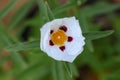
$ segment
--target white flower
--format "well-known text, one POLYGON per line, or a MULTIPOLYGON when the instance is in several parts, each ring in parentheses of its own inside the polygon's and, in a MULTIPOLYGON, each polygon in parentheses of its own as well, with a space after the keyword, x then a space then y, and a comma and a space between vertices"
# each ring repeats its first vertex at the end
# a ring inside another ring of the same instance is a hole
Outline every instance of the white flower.
POLYGON ((47 23, 40 29, 41 33, 41 40, 40 44, 41 50, 42 50, 46 53, 51 57, 57 60, 62 61, 73 62, 74 59, 83 51, 83 47, 85 43, 84 40, 85 39, 82 35, 82 33, 79 23, 79 21, 74 18, 76 17, 69 17, 71 18, 66 18, 56 19, 47 23))

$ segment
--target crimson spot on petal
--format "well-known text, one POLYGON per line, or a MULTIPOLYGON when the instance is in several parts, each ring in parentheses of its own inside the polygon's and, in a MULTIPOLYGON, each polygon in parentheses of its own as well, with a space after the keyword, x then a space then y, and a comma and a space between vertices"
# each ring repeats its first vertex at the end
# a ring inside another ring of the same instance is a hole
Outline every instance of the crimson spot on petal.
POLYGON ((51 30, 50 33, 51 34, 55 31, 51 30))
POLYGON ((59 47, 60 50, 63 51, 65 50, 65 46, 63 46, 59 47))
POLYGON ((66 32, 67 31, 67 27, 64 25, 62 25, 62 27, 61 25, 59 29, 65 31, 66 32))
POLYGON ((52 46, 54 45, 52 41, 50 39, 49 41, 49 45, 52 46))
POLYGON ((71 36, 68 36, 68 42, 71 42, 73 39, 71 36))

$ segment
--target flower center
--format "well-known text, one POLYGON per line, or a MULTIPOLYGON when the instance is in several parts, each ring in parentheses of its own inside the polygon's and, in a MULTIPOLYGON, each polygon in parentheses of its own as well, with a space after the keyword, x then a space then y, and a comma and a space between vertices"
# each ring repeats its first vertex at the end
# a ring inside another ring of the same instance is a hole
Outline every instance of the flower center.
POLYGON ((63 30, 57 30, 57 31, 52 33, 51 35, 51 39, 54 44, 60 46, 64 45, 64 42, 67 41, 68 37, 67 36, 63 30))

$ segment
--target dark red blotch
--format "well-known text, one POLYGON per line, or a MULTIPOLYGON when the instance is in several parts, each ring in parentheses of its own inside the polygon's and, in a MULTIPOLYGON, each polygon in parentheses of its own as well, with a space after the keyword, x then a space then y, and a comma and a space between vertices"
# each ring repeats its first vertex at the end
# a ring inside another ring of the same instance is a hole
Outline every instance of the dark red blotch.
POLYGON ((59 47, 61 51, 64 51, 65 50, 65 46, 60 46, 62 47, 59 47))
POLYGON ((62 25, 62 27, 61 25, 59 29, 65 31, 66 32, 67 31, 67 27, 64 25, 62 25))
POLYGON ((50 33, 51 34, 55 31, 53 30, 51 30, 50 33))
POLYGON ((72 40, 74 39, 70 36, 68 36, 68 42, 74 41, 72 40))
POLYGON ((53 46, 54 45, 52 41, 50 39, 49 44, 51 46, 53 46))

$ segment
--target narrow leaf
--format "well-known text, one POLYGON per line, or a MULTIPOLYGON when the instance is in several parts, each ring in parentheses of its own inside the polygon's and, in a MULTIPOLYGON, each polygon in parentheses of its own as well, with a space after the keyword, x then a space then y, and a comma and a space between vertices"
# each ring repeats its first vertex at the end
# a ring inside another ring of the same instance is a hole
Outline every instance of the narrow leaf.
MULTIPOLYGON (((83 14, 85 13, 80 12, 78 16, 79 16, 80 21, 82 30, 85 32, 88 32, 89 30, 90 25, 89 24, 87 20, 87 16, 85 15, 83 14)), ((94 50, 91 40, 86 40, 86 45, 91 53, 92 52, 94 51, 94 50)))
POLYGON ((53 13, 50 8, 47 2, 45 3, 47 7, 47 9, 49 20, 53 20, 55 18, 53 13))
POLYGON ((65 78, 63 66, 62 62, 54 61, 52 69, 53 75, 54 80, 67 80, 65 78))
POLYGON ((3 9, 0 13, 0 18, 2 18, 14 7, 18 0, 12 0, 11 3, 6 6, 5 9, 3 9))
POLYGON ((110 30, 106 31, 100 31, 96 32, 98 31, 84 33, 82 34, 85 36, 86 40, 93 40, 101 38, 106 37, 110 35, 114 32, 113 30, 110 30))
POLYGON ((64 65, 70 77, 72 78, 73 74, 72 76, 72 64, 70 63, 64 62, 64 65))
MULTIPOLYGON (((39 46, 40 42, 38 41, 34 41, 30 42, 27 42, 23 43, 15 44, 11 46, 9 46, 8 45, 7 50, 12 51, 16 51, 27 50, 35 48, 39 48, 39 46)), ((39 5, 40 9, 44 10, 41 8, 47 9, 47 13, 46 11, 41 12, 47 16, 48 16, 49 13, 49 17, 48 17, 50 21, 50 19, 54 19, 54 16, 47 3, 46 1, 46 5, 43 1, 44 0, 38 0, 39 5)))
POLYGON ((67 74, 70 76, 68 77, 72 79, 73 77, 77 77, 78 76, 78 72, 74 64, 72 63, 64 62, 65 69, 67 70, 67 74))
POLYGON ((15 80, 38 80, 35 78, 40 78, 38 77, 42 78, 48 75, 49 71, 49 68, 46 66, 41 65, 40 61, 39 63, 32 65, 31 65, 27 68, 19 73, 16 78, 15 80))
POLYGON ((30 2, 23 5, 19 10, 13 17, 9 25, 11 26, 8 28, 8 31, 10 31, 14 29, 14 28, 18 26, 15 26, 22 20, 30 9, 33 4, 34 4, 34 0, 30 0, 30 2))
MULTIPOLYGON (((10 52, 10 55, 9 55, 11 58, 13 62, 15 67, 18 69, 19 67, 19 69, 23 69, 27 66, 24 60, 19 53, 18 53, 14 51, 10 52)), ((8 46, 11 46, 12 44, 12 40, 10 36, 5 30, 3 27, 4 27, 0 22, 0 34, 1 38, 0 38, 2 42, 0 42, 1 43, 5 46, 2 47, 8 46)))
MULTIPOLYGON (((12 51, 19 51, 23 50, 23 51, 36 48, 39 48, 40 42, 39 40, 34 40, 36 41, 27 42, 19 43, 6 47, 7 50, 12 51)), ((112 30, 108 30, 110 31, 100 31, 96 32, 98 31, 84 33, 82 34, 85 36, 86 40, 93 40, 101 38, 106 37, 110 35, 115 31, 112 30)))
POLYGON ((36 48, 39 48, 40 42, 41 41, 37 40, 35 41, 28 42, 13 44, 15 45, 10 46, 7 48, 6 49, 10 51, 21 51, 22 50, 23 51, 36 48))
POLYGON ((114 4, 104 2, 100 1, 102 2, 97 2, 97 3, 91 6, 88 6, 81 11, 82 12, 87 16, 91 17, 97 15, 101 14, 108 13, 119 8, 120 8, 120 5, 118 4, 116 4, 112 3, 114 4), (92 10, 92 11, 91 12, 91 10, 92 10))
POLYGON ((47 6, 46 6, 44 1, 42 0, 37 0, 38 2, 39 9, 42 16, 44 16, 45 20, 49 21, 48 13, 47 10, 47 6))
POLYGON ((61 6, 54 9, 53 12, 55 15, 59 13, 59 14, 67 10, 68 10, 74 6, 76 5, 73 3, 69 3, 67 4, 61 5, 61 6))

